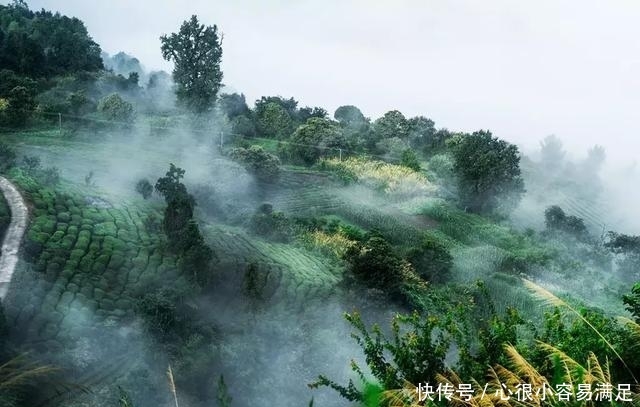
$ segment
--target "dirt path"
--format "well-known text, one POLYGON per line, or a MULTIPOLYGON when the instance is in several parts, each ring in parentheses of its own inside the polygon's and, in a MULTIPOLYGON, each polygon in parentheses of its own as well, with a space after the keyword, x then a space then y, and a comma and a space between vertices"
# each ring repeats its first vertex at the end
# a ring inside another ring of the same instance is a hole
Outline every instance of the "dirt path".
POLYGON ((0 259, 0 300, 3 300, 8 290, 10 282, 18 260, 18 251, 27 225, 28 211, 23 198, 13 184, 3 177, 0 177, 0 191, 5 197, 11 211, 11 221, 2 244, 0 259))

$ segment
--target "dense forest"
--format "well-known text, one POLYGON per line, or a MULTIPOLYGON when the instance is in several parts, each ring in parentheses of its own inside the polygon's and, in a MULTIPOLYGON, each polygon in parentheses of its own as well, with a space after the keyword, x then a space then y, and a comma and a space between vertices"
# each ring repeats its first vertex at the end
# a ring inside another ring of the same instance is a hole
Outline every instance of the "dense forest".
POLYGON ((19 246, 16 265, 7 260, 13 251, 2 252, 0 294, 0 407, 53 406, 253 406, 257 405, 470 406, 624 405, 638 402, 640 370, 640 237, 609 229, 621 222, 610 218, 600 171, 607 157, 602 147, 592 146, 582 162, 569 159, 558 136, 544 138, 536 155, 525 156, 517 146, 483 129, 469 133, 442 128, 426 116, 409 117, 394 109, 373 120, 348 103, 331 113, 321 106, 303 106, 292 96, 270 95, 248 102, 242 93, 228 92, 222 68, 222 31, 194 15, 170 34, 158 33, 161 55, 174 66, 173 72, 147 72, 138 59, 123 52, 111 56, 102 51, 81 20, 46 10, 32 11, 23 0, 0 6, 0 175, 20 196, 0 192, 0 239, 19 246), (14 221, 16 198, 29 210, 23 238, 9 242, 19 228, 14 221))

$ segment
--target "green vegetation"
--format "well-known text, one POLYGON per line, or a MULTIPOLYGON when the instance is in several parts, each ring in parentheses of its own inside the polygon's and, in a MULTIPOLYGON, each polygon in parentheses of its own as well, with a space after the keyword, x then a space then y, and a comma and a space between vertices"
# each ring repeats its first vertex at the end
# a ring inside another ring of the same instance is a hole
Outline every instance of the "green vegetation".
POLYGON ((459 180, 458 190, 461 196, 461 202, 464 207, 472 212, 486 214, 497 213, 507 213, 516 206, 525 190, 519 167, 520 158, 517 147, 505 141, 493 137, 491 133, 486 131, 479 131, 467 136, 463 136, 451 143, 454 160, 454 170, 459 180))
POLYGON ((176 93, 179 102, 188 109, 197 113, 207 112, 213 105, 216 100, 223 76, 220 65, 222 55, 221 40, 218 35, 217 26, 206 26, 199 23, 197 16, 193 15, 188 21, 183 22, 178 33, 160 36, 162 44, 161 50, 164 58, 175 63, 173 74, 174 80, 178 86, 176 93), (198 54, 198 58, 193 57, 198 54))
MULTIPOLYGON (((371 406, 426 405, 415 402, 415 386, 427 381, 500 390, 500 381, 557 384, 638 383, 640 363, 636 347, 640 317, 640 237, 611 231, 599 239, 588 214, 564 202, 534 209, 539 229, 526 228, 509 216, 525 194, 522 166, 573 182, 563 169, 564 151, 555 137, 544 139, 539 164, 523 157, 515 146, 485 131, 458 133, 441 128, 425 116, 409 117, 394 109, 373 120, 352 104, 338 107, 331 120, 324 107, 301 107, 294 97, 263 96, 248 105, 244 93, 222 93, 222 36, 216 25, 202 25, 194 15, 176 33, 161 36, 162 56, 174 64, 175 95, 167 73, 145 73, 139 60, 122 53, 104 57, 79 20, 46 11, 32 12, 22 1, 0 7, 0 172, 18 187, 29 209, 28 224, 8 296, 0 307, 0 391, 0 406, 147 405, 259 405, 265 392, 297 392, 307 378, 326 372, 311 387, 331 387, 347 400, 371 406), (351 364, 353 372, 345 386, 332 378, 352 355, 338 314, 348 308, 347 326, 365 356, 351 364), (15 363, 22 352, 35 354, 34 363, 15 363), (394 314, 389 329, 379 319, 394 314)), ((6 200, 0 195, 0 238, 12 218, 6 200)), ((593 147, 584 168, 599 168, 605 152, 593 147)), ((474 399, 469 405, 512 405, 490 396, 484 404, 474 399)), ((528 406, 558 405, 535 398, 528 406)), ((296 404, 308 399, 306 394, 296 393, 296 404)))
POLYGON ((278 179, 280 171, 279 165, 280 161, 278 157, 265 151, 261 146, 252 146, 248 148, 235 148, 229 152, 229 156, 240 163, 261 182, 266 183, 275 183, 278 179))

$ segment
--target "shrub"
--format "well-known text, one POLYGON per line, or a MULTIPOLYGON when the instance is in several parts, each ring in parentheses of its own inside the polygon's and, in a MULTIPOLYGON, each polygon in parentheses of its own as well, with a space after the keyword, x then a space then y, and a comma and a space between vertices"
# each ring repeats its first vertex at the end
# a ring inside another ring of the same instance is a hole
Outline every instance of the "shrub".
POLYGON ((430 282, 444 282, 448 280, 453 263, 453 259, 446 247, 433 237, 429 236, 425 237, 418 247, 412 248, 407 257, 414 267, 418 275, 430 282))
POLYGON ((289 241, 293 235, 294 231, 289 221, 286 217, 284 213, 275 211, 274 212, 271 204, 266 203, 261 205, 251 219, 250 224, 250 228, 255 234, 272 239, 276 241, 283 242, 289 241))
POLYGON ((418 158, 414 151, 411 149, 407 149, 402 152, 401 159, 401 165, 411 169, 414 171, 419 172, 421 168, 418 158))
POLYGON ((382 236, 375 234, 370 234, 364 242, 353 246, 347 250, 346 257, 350 264, 350 270, 356 278, 364 282, 367 286, 382 289, 386 291, 396 291, 399 287, 402 281, 402 260, 395 252, 392 246, 382 236))
POLYGON ((236 148, 230 151, 229 156, 240 163, 261 182, 270 183, 276 182, 279 176, 280 168, 279 169, 280 160, 274 155, 267 152, 260 146, 252 146, 248 148, 236 148))
POLYGON ((104 119, 111 121, 120 122, 120 123, 129 124, 134 120, 134 110, 132 104, 124 100, 117 93, 113 93, 99 100, 97 109, 104 119))

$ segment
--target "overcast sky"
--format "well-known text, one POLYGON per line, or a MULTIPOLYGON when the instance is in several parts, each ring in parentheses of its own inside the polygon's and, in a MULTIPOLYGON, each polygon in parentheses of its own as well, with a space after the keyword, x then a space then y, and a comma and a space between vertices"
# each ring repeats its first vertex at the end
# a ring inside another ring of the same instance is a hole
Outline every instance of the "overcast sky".
POLYGON ((262 95, 294 96, 303 105, 321 105, 331 112, 341 104, 354 104, 373 119, 388 110, 399 109, 408 116, 424 115, 433 119, 438 127, 460 130, 490 129, 495 135, 533 149, 544 136, 555 133, 579 156, 591 145, 602 143, 613 157, 628 162, 636 158, 640 125, 640 2, 632 0, 585 1, 533 0, 529 2, 508 0, 349 1, 345 0, 303 1, 194 0, 190 1, 130 0, 89 1, 85 0, 30 0, 31 9, 53 9, 83 19, 95 41, 111 54, 122 50, 139 58, 147 69, 172 69, 161 57, 159 35, 176 31, 183 20, 196 13, 205 24, 216 24, 224 34, 223 51, 224 83, 247 96, 250 103, 262 95))

